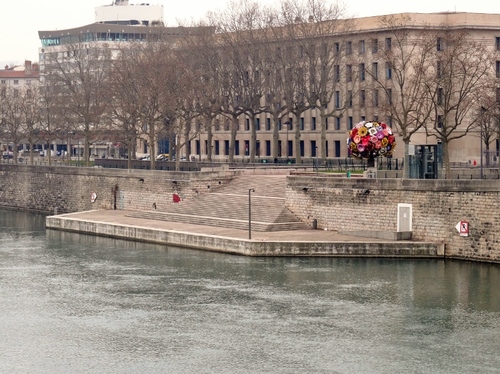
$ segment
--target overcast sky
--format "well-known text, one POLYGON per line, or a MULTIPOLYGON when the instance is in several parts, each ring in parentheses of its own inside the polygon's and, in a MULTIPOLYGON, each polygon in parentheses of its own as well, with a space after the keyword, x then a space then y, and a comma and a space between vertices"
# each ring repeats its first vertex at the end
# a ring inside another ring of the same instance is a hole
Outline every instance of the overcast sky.
MULTIPOLYGON (((0 65, 2 69, 5 64, 20 64, 26 59, 33 61, 38 61, 38 50, 40 43, 38 36, 38 31, 43 30, 64 29, 86 25, 94 22, 94 10, 96 6, 109 5, 113 0, 11 0, 7 1, 2 0, 2 21, 0 25, 0 65)), ((350 0, 343 2, 349 4, 347 8, 349 16, 367 16, 405 12, 416 12, 425 13, 447 11, 487 13, 500 13, 500 2, 489 0, 433 0, 399 1, 350 0)), ((168 26, 175 26, 178 20, 200 19, 210 10, 222 10, 226 8, 227 0, 130 0, 131 4, 147 2, 153 5, 159 4, 164 6, 164 17, 168 26)), ((260 0, 261 3, 272 3, 272 0, 260 0)))

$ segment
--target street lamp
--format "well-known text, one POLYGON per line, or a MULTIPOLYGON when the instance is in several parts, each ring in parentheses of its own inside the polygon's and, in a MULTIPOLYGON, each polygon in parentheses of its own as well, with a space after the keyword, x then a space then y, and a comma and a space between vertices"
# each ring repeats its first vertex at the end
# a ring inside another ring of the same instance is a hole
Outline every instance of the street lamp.
POLYGON ((248 192, 248 225, 249 235, 249 239, 251 239, 251 193, 256 191, 255 190, 254 188, 250 188, 248 192))

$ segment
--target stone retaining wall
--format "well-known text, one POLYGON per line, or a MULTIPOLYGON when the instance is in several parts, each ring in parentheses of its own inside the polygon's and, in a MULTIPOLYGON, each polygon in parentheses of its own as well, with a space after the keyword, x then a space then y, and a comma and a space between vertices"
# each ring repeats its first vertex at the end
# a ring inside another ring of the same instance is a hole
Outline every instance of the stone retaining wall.
POLYGON ((138 210, 164 210, 166 206, 173 203, 173 194, 177 194, 182 199, 188 199, 199 193, 204 193, 226 183, 233 178, 234 173, 224 170, 213 172, 165 172, 157 171, 92 168, 59 167, 0 164, 0 206, 9 208, 51 213, 64 213, 97 209, 115 209, 138 210), (96 192, 97 198, 95 202, 91 202, 91 193, 96 192))
POLYGON ((483 261, 500 262, 500 233, 498 229, 500 224, 500 180, 420 180, 386 179, 339 179, 310 175, 312 176, 289 176, 286 197, 287 207, 306 223, 317 219, 318 228, 339 231, 374 230, 397 231, 397 203, 412 204, 413 239, 445 244, 445 255, 449 257, 483 261), (469 237, 460 236, 455 226, 461 220, 469 221, 469 237))

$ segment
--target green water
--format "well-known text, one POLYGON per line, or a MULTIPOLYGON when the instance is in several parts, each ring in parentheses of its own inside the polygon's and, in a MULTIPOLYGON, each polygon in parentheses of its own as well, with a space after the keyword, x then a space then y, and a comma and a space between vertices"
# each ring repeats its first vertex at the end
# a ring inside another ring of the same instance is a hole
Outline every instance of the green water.
POLYGON ((500 266, 456 261, 304 258, 249 258, 44 230, 44 216, 0 210, 0 373, 500 373, 500 266))

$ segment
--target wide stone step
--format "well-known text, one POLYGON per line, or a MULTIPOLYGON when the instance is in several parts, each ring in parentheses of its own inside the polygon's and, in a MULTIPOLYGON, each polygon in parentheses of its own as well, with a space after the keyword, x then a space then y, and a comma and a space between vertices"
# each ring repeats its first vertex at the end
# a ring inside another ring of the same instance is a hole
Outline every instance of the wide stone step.
MULTIPOLYGON (((232 219, 209 216, 198 216, 176 213, 170 213, 151 211, 138 212, 129 213, 127 217, 142 219, 159 220, 163 221, 178 222, 206 226, 222 227, 243 230, 248 230, 249 226, 248 219, 232 219)), ((257 221, 251 220, 252 230, 258 232, 284 231, 295 230, 304 230, 309 228, 304 222, 290 222, 274 223, 257 221)))

